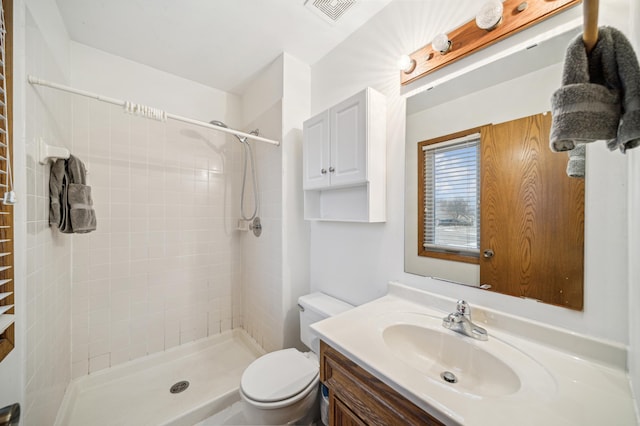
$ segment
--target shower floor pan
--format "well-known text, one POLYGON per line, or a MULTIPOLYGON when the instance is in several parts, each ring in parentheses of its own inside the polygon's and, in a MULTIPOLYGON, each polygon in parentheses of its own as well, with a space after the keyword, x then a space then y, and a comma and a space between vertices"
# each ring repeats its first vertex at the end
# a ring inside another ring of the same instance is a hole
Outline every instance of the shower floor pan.
POLYGON ((233 330, 220 335, 204 339, 142 358, 74 380, 69 385, 56 420, 56 426, 142 426, 146 425, 191 426, 234 404, 240 399, 238 389, 242 372, 251 362, 265 352, 241 330, 233 330), (174 390, 184 389, 177 393, 169 392, 173 385, 183 381, 189 382, 188 387, 179 383, 174 390))

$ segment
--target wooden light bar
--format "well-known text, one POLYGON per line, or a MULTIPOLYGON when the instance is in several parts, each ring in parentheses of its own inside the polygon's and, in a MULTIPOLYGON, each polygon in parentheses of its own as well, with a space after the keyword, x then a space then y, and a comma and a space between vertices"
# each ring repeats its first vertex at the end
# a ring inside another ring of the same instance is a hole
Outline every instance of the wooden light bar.
MULTIPOLYGON (((479 28, 474 19, 450 32, 448 37, 452 44, 450 50, 444 54, 434 50, 430 43, 408 56, 416 62, 415 68, 409 73, 400 70, 401 84, 405 85, 488 46, 540 22, 556 14, 579 4, 583 0, 506 0, 503 4, 504 9, 502 22, 494 29, 489 31, 479 28)), ((596 41, 597 39, 597 0, 584 0, 596 3, 596 41)))

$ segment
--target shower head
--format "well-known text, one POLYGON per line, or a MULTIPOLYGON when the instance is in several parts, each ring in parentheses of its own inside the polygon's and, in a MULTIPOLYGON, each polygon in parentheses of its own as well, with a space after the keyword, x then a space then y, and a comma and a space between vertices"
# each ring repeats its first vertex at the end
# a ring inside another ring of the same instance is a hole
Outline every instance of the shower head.
MULTIPOLYGON (((221 127, 228 128, 228 126, 224 123, 220 121, 216 120, 213 120, 209 122, 210 124, 221 127)), ((246 143, 247 138, 245 136, 244 138, 237 135, 233 135, 242 143, 246 143)))
POLYGON ((228 128, 228 126, 224 123, 220 121, 216 120, 213 120, 209 122, 210 124, 221 127, 228 128))
MULTIPOLYGON (((242 219, 248 221, 257 220, 257 225, 253 224, 254 228, 253 232, 257 236, 259 236, 262 228, 257 217, 257 213, 259 208, 258 187, 256 177, 256 173, 251 145, 247 142, 248 136, 242 137, 236 134, 234 134, 239 141, 243 144, 244 162, 242 182, 240 202, 240 211, 242 219), (248 161, 250 161, 251 167, 251 172, 253 180, 254 208, 253 214, 249 216, 245 214, 244 204, 245 194, 245 185, 248 167, 248 161)), ((226 124, 217 120, 213 120, 208 123, 216 126, 228 128, 226 124)), ((252 135, 258 136, 260 130, 256 129, 248 133, 252 135)))

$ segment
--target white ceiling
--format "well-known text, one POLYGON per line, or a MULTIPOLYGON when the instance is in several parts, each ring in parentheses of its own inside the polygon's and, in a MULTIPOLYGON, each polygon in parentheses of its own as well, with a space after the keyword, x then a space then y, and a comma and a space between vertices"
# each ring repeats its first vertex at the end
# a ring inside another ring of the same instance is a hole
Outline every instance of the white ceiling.
POLYGON ((71 39, 77 42, 228 92, 242 93, 243 85, 281 53, 286 52, 311 65, 321 58, 392 0, 359 0, 333 25, 313 13, 301 0, 56 0, 71 39))

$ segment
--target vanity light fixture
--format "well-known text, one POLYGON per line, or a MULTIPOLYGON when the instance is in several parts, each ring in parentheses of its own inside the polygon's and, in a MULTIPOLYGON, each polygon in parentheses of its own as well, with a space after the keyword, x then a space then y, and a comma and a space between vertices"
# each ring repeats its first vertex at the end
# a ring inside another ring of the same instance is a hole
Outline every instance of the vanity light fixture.
POLYGON ((408 55, 411 60, 404 60, 407 68, 401 67, 400 78, 400 84, 406 85, 486 47, 517 33, 550 17, 580 4, 584 0, 483 0, 484 4, 475 19, 470 20, 457 28, 436 36, 433 41, 408 55), (411 59, 415 61, 415 66, 412 65, 411 59))
POLYGON ((412 58, 408 55, 402 55, 399 60, 398 63, 398 68, 406 74, 412 73, 416 66, 416 60, 412 58))
POLYGON ((442 33, 435 36, 432 42, 432 48, 437 51, 438 51, 443 55, 447 53, 451 49, 452 43, 449 39, 447 35, 442 33))
POLYGON ((503 4, 501 0, 487 0, 482 6, 478 12, 475 19, 477 26, 481 29, 488 31, 495 29, 503 20, 503 4))

